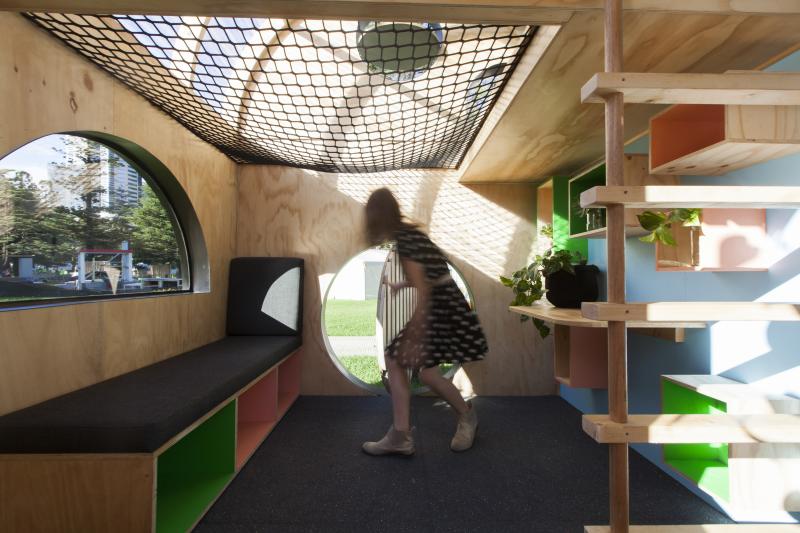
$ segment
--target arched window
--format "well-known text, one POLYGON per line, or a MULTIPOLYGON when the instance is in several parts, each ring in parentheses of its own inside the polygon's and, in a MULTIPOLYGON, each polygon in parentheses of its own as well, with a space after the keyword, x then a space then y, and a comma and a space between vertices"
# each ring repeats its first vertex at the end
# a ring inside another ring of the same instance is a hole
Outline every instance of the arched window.
POLYGON ((0 159, 0 306, 4 307, 150 294, 186 292, 192 289, 186 242, 176 214, 161 187, 145 168, 110 145, 82 135, 55 134, 37 139, 0 159))

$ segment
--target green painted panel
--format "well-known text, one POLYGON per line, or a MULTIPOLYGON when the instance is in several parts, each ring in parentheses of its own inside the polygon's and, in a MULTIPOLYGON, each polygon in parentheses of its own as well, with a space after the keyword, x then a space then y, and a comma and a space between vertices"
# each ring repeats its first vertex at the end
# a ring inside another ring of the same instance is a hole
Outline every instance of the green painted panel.
MULTIPOLYGON (((706 444, 664 444, 664 454, 665 462, 698 484, 702 489, 728 501, 730 497, 729 488, 728 453, 728 445, 723 443, 710 443, 706 444)), ((727 407, 725 403, 679 385, 662 377, 662 412, 672 414, 717 414, 727 412, 727 407)))
POLYGON ((606 183, 606 166, 603 164, 573 181, 570 186, 568 194, 569 208, 572 216, 569 222, 569 226, 570 234, 575 234, 582 233, 588 230, 586 216, 582 213, 582 209, 580 205, 580 194, 583 192, 596 186, 604 186, 606 183))
POLYGON ((552 177, 553 185, 553 247, 558 250, 565 249, 575 252, 580 252, 583 258, 588 258, 588 239, 570 239, 569 216, 569 196, 568 187, 569 177, 564 176, 552 177))
POLYGON ((159 456, 157 465, 156 528, 157 533, 185 532, 190 528, 233 476, 235 469, 235 445, 236 419, 235 400, 231 402, 159 456))

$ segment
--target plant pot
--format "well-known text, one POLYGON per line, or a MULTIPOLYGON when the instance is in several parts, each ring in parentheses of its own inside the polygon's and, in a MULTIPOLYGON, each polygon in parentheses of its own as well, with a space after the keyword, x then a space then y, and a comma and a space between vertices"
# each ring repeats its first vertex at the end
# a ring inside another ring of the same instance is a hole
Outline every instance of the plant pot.
POLYGON ((599 294, 599 268, 594 265, 574 265, 575 274, 562 270, 545 277, 546 298, 554 307, 567 308, 580 308, 582 302, 586 301, 593 302, 598 300, 599 294))

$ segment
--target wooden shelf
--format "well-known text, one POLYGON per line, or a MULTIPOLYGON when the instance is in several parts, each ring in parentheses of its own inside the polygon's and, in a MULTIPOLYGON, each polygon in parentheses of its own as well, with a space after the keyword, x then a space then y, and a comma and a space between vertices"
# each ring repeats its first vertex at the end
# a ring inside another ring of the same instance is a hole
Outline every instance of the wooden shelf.
POLYGON ((731 72, 723 74, 667 73, 626 73, 602 72, 594 75, 581 89, 581 102, 604 103, 604 97, 616 93, 624 93, 625 103, 670 104, 720 104, 743 105, 800 105, 800 73, 731 72))
POLYGON ((748 384, 739 382, 717 375, 663 375, 662 378, 694 392, 725 403, 727 414, 769 414, 773 413, 792 414, 800 414, 800 399, 780 394, 774 394, 762 391, 748 384))
POLYGON ((580 198, 582 207, 603 207, 614 204, 620 204, 626 207, 654 209, 659 208, 721 208, 740 209, 773 208, 800 209, 800 187, 763 186, 659 186, 639 186, 595 187, 582 193, 580 198))
MULTIPOLYGON (((708 525, 658 525, 630 526, 629 533, 800 533, 800 525, 796 524, 710 524, 708 525)), ((610 526, 585 526, 585 533, 611 533, 610 526)))
POLYGON ((714 321, 800 321, 800 305, 785 303, 738 302, 666 302, 617 304, 604 302, 583 302, 581 311, 583 317, 594 320, 642 322, 674 323, 680 320, 709 322, 714 321))
POLYGON ((680 444, 717 442, 732 443, 800 443, 800 416, 785 414, 751 415, 683 415, 662 414, 658 415, 629 415, 626 423, 611 422, 609 415, 583 415, 583 430, 599 443, 671 443, 680 444))
MULTIPOLYGON (((571 235, 571 238, 603 239, 605 239, 607 234, 607 228, 603 227, 576 234, 571 235)), ((639 226, 626 226, 625 232, 627 238, 644 236, 649 233, 639 226)))
MULTIPOLYGON (((582 314, 581 309, 571 309, 557 308, 547 304, 535 304, 531 306, 514 306, 508 307, 512 312, 540 319, 546 322, 560 325, 580 327, 607 328, 609 324, 605 321, 588 318, 582 314)), ((667 328, 682 328, 701 329, 706 327, 706 323, 702 321, 685 321, 677 320, 669 322, 662 321, 658 322, 642 321, 628 322, 628 328, 638 329, 667 328)), ((584 302, 584 306, 589 304, 584 302)))
POLYGON ((791 154, 800 152, 800 131, 796 126, 800 120, 800 106, 749 106, 708 104, 704 105, 675 105, 650 119, 650 171, 655 174, 692 175, 718 175, 791 154))

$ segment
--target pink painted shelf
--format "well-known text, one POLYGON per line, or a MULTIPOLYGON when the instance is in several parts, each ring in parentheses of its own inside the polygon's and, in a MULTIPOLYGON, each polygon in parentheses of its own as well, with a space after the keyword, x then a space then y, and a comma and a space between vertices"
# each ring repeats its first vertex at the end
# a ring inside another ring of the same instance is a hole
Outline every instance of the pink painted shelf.
POLYGON ((298 352, 288 358, 281 363, 278 369, 278 417, 281 417, 289 408, 299 396, 301 365, 300 353, 298 352))
POLYGON ((272 370, 239 396, 238 400, 237 421, 237 438, 236 461, 237 469, 241 467, 260 445, 278 421, 278 396, 280 367, 272 370))
POLYGON ((706 271, 711 272, 766 271, 771 265, 771 255, 764 245, 769 242, 766 236, 766 211, 762 209, 727 209, 707 208, 702 211, 701 223, 701 232, 693 232, 688 228, 678 226, 672 227, 677 244, 673 247, 656 243, 656 271, 706 271))
POLYGON ((555 379, 565 385, 578 388, 606 389, 608 385, 607 376, 607 329, 603 328, 563 326, 556 324, 554 335, 554 363, 555 379))

